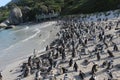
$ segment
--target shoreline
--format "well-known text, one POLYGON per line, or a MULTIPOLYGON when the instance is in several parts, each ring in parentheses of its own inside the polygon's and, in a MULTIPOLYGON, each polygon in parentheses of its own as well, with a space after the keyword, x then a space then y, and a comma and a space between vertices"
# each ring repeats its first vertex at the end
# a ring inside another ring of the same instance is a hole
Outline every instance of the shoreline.
MULTIPOLYGON (((42 43, 41 45, 44 45, 44 47, 41 47, 41 50, 40 51, 38 50, 39 52, 43 52, 44 51, 45 47, 51 43, 56 38, 55 36, 56 36, 55 33, 57 33, 59 31, 59 26, 56 26, 56 23, 53 24, 53 25, 44 28, 43 26, 42 31, 45 31, 46 30, 47 32, 50 32, 50 34, 49 37, 46 37, 46 39, 42 43), (44 42, 46 42, 45 44, 43 44, 44 42), (55 29, 55 30, 54 30, 55 29), (52 31, 52 32, 51 31, 52 31)), ((29 53, 29 54, 23 57, 20 57, 20 58, 13 60, 13 63, 8 64, 7 66, 2 68, 3 70, 1 70, 3 75, 5 75, 5 76, 3 76, 3 78, 4 80, 9 80, 5 78, 7 75, 11 75, 7 73, 10 73, 11 70, 14 70, 15 67, 17 67, 18 65, 23 62, 26 61, 29 56, 33 55, 33 52, 29 53), (10 70, 11 67, 11 70, 10 70), (14 67, 14 68, 13 67, 14 67), (8 70, 9 69, 9 70, 8 70)), ((51 22, 53 23, 53 22, 55 22, 55 21, 45 22, 45 23, 42 23, 42 25, 46 25, 47 23, 51 24, 51 22)), ((39 24, 36 24, 36 25, 39 25, 39 24)), ((34 46, 33 46, 33 49, 34 49, 34 46)), ((17 76, 14 76, 14 78, 17 76)), ((13 79, 10 79, 10 80, 13 80, 13 79)), ((41 24, 41 23, 40 23, 41 24)), ((25 26, 25 25, 24 26, 25 26)), ((41 35, 42 35, 42 34, 41 35)), ((41 36, 42 37, 42 36, 41 36)), ((16 54, 17 55, 17 54, 16 54)), ((9 77, 10 77, 10 76, 9 77)), ((12 78, 12 77, 11 77, 12 78)))

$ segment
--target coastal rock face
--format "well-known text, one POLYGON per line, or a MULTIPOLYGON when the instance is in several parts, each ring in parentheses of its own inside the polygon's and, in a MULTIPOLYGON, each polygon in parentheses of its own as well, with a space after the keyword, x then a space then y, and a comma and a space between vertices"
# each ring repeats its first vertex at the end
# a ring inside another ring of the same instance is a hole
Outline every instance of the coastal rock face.
POLYGON ((8 19, 1 23, 0 24, 0 28, 2 28, 9 29, 14 27, 12 26, 11 28, 11 25, 16 25, 22 23, 22 14, 23 16, 21 9, 18 7, 16 6, 12 8, 10 12, 9 17, 8 19))
POLYGON ((13 7, 11 11, 10 10, 10 15, 8 21, 9 19, 9 24, 16 25, 22 23, 22 12, 20 8, 18 7, 13 7))

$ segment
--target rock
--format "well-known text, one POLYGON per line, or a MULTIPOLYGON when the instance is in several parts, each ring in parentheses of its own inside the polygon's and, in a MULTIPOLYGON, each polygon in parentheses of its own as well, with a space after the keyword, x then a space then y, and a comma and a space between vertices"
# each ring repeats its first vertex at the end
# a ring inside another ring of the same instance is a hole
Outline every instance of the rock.
POLYGON ((0 24, 0 28, 9 29, 16 27, 12 25, 17 25, 21 23, 22 23, 22 12, 20 8, 16 6, 15 6, 13 7, 12 8, 10 12, 9 18, 3 22, 1 23, 0 24))
POLYGON ((16 27, 13 25, 11 25, 4 28, 5 29, 11 29, 16 27))
POLYGON ((0 28, 3 28, 7 26, 5 23, 1 23, 0 26, 0 28))
POLYGON ((12 25, 16 25, 22 23, 22 12, 20 8, 16 6, 15 6, 11 9, 10 14, 8 19, 10 24, 12 25))
POLYGON ((5 21, 0 24, 0 28, 7 29, 15 28, 15 26, 13 25, 8 25, 10 24, 9 21, 10 20, 7 20, 5 21))

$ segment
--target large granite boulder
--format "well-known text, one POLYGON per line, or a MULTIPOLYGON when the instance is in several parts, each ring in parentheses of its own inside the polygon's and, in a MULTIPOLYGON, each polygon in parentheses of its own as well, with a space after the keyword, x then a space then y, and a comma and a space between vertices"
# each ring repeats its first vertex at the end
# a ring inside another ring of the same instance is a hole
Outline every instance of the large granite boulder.
POLYGON ((23 22, 22 20, 22 16, 23 16, 22 12, 20 8, 16 6, 12 6, 8 19, 7 18, 4 22, 0 23, 0 28, 8 29, 16 27, 12 25, 17 25, 23 22))
POLYGON ((20 8, 16 6, 12 8, 10 12, 9 18, 8 21, 9 19, 9 24, 16 25, 22 23, 22 12, 20 8))

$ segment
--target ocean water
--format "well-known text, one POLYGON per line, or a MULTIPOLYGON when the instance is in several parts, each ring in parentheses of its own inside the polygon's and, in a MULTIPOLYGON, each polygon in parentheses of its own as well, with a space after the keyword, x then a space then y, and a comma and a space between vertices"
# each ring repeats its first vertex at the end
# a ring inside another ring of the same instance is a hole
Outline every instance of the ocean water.
POLYGON ((7 65, 21 58, 23 58, 28 55, 32 53, 34 49, 41 50, 43 50, 45 46, 43 43, 43 41, 47 41, 45 40, 49 38, 49 32, 43 28, 45 28, 51 26, 52 26, 52 24, 56 23, 54 22, 51 23, 47 22, 45 23, 43 23, 34 25, 30 25, 18 26, 14 29, 6 30, 0 30, 0 69, 1 69, 7 65), (42 35, 40 39, 40 34, 42 34, 42 35))

